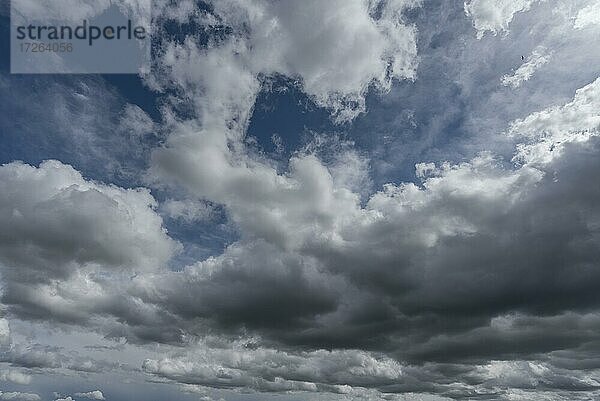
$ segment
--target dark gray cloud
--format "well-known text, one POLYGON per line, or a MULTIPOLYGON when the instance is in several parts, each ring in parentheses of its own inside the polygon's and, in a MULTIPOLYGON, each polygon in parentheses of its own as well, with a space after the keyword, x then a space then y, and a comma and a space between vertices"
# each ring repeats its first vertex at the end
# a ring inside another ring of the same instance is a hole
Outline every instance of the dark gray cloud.
MULTIPOLYGON (((280 225, 283 237, 276 244, 287 253, 315 264, 316 268, 302 267, 333 287, 328 293, 333 299, 327 310, 311 310, 311 302, 302 309, 287 307, 288 315, 282 319, 279 309, 264 305, 299 301, 292 292, 280 293, 275 284, 257 294, 259 286, 245 275, 260 265, 262 282, 273 283, 271 276, 303 284, 290 270, 280 268, 278 257, 256 263, 255 243, 270 240, 263 228, 249 237, 262 238, 234 245, 222 256, 167 276, 180 277, 183 284, 160 277, 152 287, 157 295, 146 300, 170 307, 176 303, 186 314, 260 335, 267 344, 283 344, 296 349, 307 346, 311 349, 358 347, 384 353, 413 364, 431 363, 460 364, 469 372, 407 379, 407 383, 374 386, 381 392, 430 391, 455 398, 478 397, 497 399, 516 397, 510 389, 545 392, 595 392, 599 383, 584 378, 586 369, 570 374, 551 364, 553 351, 595 347, 597 300, 598 227, 600 187, 588 178, 600 169, 596 118, 593 109, 597 81, 580 91, 566 106, 545 110, 513 125, 512 131, 545 130, 544 139, 525 142, 518 149, 525 163, 511 169, 485 152, 469 162, 456 165, 418 166, 423 182, 421 187, 410 184, 388 187, 372 196, 363 209, 354 204, 338 202, 338 209, 320 216, 310 228, 297 219, 292 201, 284 205, 262 193, 277 207, 285 222, 296 221, 290 234, 280 225), (191 281, 197 285, 201 309, 181 308, 181 287, 188 292, 191 281), (232 321, 210 316, 202 307, 213 304, 228 307, 226 315, 238 317, 232 321), (236 290, 225 302, 219 289, 221 277, 227 277, 236 290), (513 362, 526 369, 513 376, 498 376, 497 367, 511 371, 513 362), (299 318, 305 325, 292 331, 277 324, 299 318), (247 306, 266 299, 267 303, 247 315, 247 306), (472 371, 491 364, 484 379, 472 371), (246 262, 253 267, 242 270, 230 268, 246 262), (457 380, 465 384, 459 389, 448 385, 457 380), (561 145, 542 146, 553 138, 561 145), (564 125, 566 117, 575 123, 564 125)), ((319 188, 321 200, 325 190, 339 197, 334 181, 319 181, 321 170, 297 171, 306 189, 319 188)), ((192 367, 170 375, 153 362, 146 365, 147 371, 194 385, 194 377, 204 377, 192 367)), ((307 300, 314 300, 311 290, 303 289, 307 300)), ((359 379, 346 382, 360 386, 359 379)))
POLYGON ((154 198, 144 189, 123 189, 86 180, 74 169, 57 161, 47 161, 38 168, 16 162, 0 166, 0 181, 5 189, 0 196, 0 220, 2 224, 0 235, 0 262, 3 280, 2 301, 11 312, 21 317, 87 325, 92 323, 95 314, 111 314, 134 327, 142 322, 156 321, 152 311, 127 296, 123 287, 136 274, 162 269, 179 247, 176 241, 169 238, 162 226, 162 220, 153 209, 156 205, 154 198))
MULTIPOLYGON (((376 329, 377 334, 415 331, 421 336, 476 328, 487 324, 491 318, 513 311, 535 314, 554 315, 570 310, 589 311, 598 307, 595 291, 599 278, 593 267, 600 257, 597 245, 597 218, 596 201, 600 195, 600 187, 589 181, 584 171, 598 171, 598 142, 594 138, 584 145, 574 144, 565 149, 564 156, 547 166, 547 173, 521 194, 506 188, 497 188, 499 197, 486 198, 487 192, 459 193, 460 187, 442 188, 430 203, 405 220, 383 219, 361 231, 357 224, 351 235, 359 237, 341 248, 332 243, 307 241, 298 252, 315 259, 323 272, 302 266, 290 259, 278 259, 274 248, 268 260, 257 259, 257 246, 236 247, 215 262, 192 267, 169 282, 159 278, 160 288, 175 287, 167 292, 167 307, 186 317, 211 317, 223 323, 266 329, 289 323, 289 319, 303 319, 313 329, 283 334, 300 340, 304 337, 315 346, 335 347, 345 342, 343 331, 357 344, 368 345, 374 338, 367 333, 376 329), (311 286, 303 275, 311 272, 316 278, 311 286), (324 339, 319 343, 309 339, 318 332, 324 339), (424 230, 407 235, 406 226, 424 230)), ((531 172, 499 172, 500 176, 477 177, 481 172, 469 171, 466 180, 475 179, 490 186, 521 185, 537 175, 531 172)), ((462 352, 473 357, 478 353, 466 345, 462 352)), ((530 341, 543 350, 544 345, 533 337, 530 341)), ((492 350, 494 345, 475 335, 492 350)), ((455 169, 449 175, 464 173, 455 169)))

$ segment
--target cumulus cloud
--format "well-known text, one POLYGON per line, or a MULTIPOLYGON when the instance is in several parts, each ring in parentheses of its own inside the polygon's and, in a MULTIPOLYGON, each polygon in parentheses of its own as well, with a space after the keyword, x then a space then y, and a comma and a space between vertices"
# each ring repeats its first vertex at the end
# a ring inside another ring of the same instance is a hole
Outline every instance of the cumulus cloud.
POLYGON ((18 384, 29 384, 31 381, 31 376, 16 370, 2 370, 0 373, 0 380, 12 382, 18 384))
POLYGON ((85 398, 95 400, 105 400, 105 398, 103 394, 100 390, 93 390, 95 391, 83 392, 75 393, 74 396, 77 397, 85 398))
POLYGON ((532 6, 541 0, 470 0, 465 2, 464 8, 467 15, 473 19, 473 24, 477 32, 477 36, 480 40, 488 30, 495 35, 499 33, 508 31, 508 26, 513 19, 516 13, 528 11, 532 6))
POLYGON ((509 86, 515 89, 521 86, 524 82, 529 80, 537 70, 550 61, 551 56, 551 52, 549 52, 543 47, 537 47, 522 65, 510 75, 504 75, 501 81, 503 86, 509 86))
POLYGON ((10 310, 23 316, 71 322, 84 322, 90 318, 95 308, 112 308, 110 291, 117 287, 109 283, 112 277, 118 283, 135 274, 162 269, 180 245, 169 238, 162 226, 162 221, 154 209, 158 205, 146 189, 123 189, 86 180, 73 168, 56 161, 47 161, 36 167, 17 162, 0 166, 0 183, 5 190, 0 195, 0 220, 3 228, 0 234, 0 263, 4 283, 2 298, 10 310))
POLYGON ((383 356, 378 357, 359 350, 329 351, 321 350, 302 353, 289 353, 270 349, 249 347, 243 344, 237 343, 230 348, 197 350, 195 354, 159 360, 146 360, 143 365, 144 371, 183 383, 235 388, 239 387, 268 392, 293 391, 306 391, 310 392, 325 391, 336 393, 345 393, 344 386, 372 387, 388 385, 402 379, 402 367, 398 362, 383 356))
POLYGON ((576 18, 575 16, 574 29, 583 29, 588 27, 591 25, 595 25, 600 24, 600 2, 595 1, 591 4, 587 5, 578 11, 576 18))
POLYGON ((33 393, 15 392, 4 392, 0 391, 0 400, 4 400, 25 401, 40 401, 41 397, 37 394, 33 393))
POLYGON ((214 208, 209 205, 208 203, 190 199, 184 200, 167 199, 160 207, 160 211, 166 216, 172 219, 181 220, 187 223, 210 220, 215 214, 214 208))
MULTIPOLYGON (((0 354, 0 362, 11 363, 11 366, 48 371, 62 369, 78 373, 98 373, 113 370, 121 367, 122 364, 101 359, 92 358, 86 355, 81 355, 76 351, 67 352, 62 347, 42 345, 37 343, 29 344, 18 343, 13 345, 11 349, 0 354)), ((0 378, 20 384, 29 384, 31 376, 15 370, 9 370, 0 372, 0 378)))
MULTIPOLYGON (((403 20, 413 2, 310 2, 302 6, 285 2, 214 2, 202 12, 190 1, 177 8, 164 2, 165 16, 184 23, 202 20, 216 36, 190 35, 160 43, 157 69, 145 78, 148 85, 169 95, 163 110, 165 141, 153 151, 146 179, 164 199, 161 206, 146 189, 126 189, 85 179, 74 169, 54 160, 35 167, 13 162, 0 168, 0 242, 3 301, 10 318, 77 324, 107 336, 144 344, 160 342, 160 347, 143 347, 135 359, 149 380, 182 383, 189 389, 217 388, 238 391, 325 393, 317 399, 501 399, 590 399, 598 393, 597 373, 600 368, 598 301, 600 220, 598 180, 589 179, 600 169, 598 126, 598 80, 581 87, 570 100, 514 120, 505 132, 518 144, 512 162, 487 150, 457 162, 431 161, 415 165, 415 181, 390 183, 378 188, 370 181, 370 159, 343 140, 315 137, 281 166, 252 151, 243 138, 263 75, 283 74, 293 79, 318 105, 329 108, 336 121, 349 121, 362 111, 369 86, 387 90, 394 79, 414 78, 416 65, 415 28, 403 20), (165 231, 159 214, 192 226, 210 217, 212 204, 222 209, 239 234, 221 253, 171 270, 166 268, 179 246, 165 231)), ((45 371, 105 372, 119 366, 55 347, 28 342, 2 348, 2 363, 45 371)), ((504 31, 516 13, 529 9, 535 2, 504 2, 471 1, 464 5, 479 33, 504 31)), ((132 106, 123 111, 122 131, 137 137, 157 128, 145 112, 132 106)), ((522 69, 506 79, 510 86, 528 79, 546 56, 534 53, 522 69)), ((10 331, 1 319, 0 336, 8 345, 10 331)))
POLYGON ((416 32, 414 27, 403 23, 402 12, 417 5, 418 1, 381 1, 367 2, 363 0, 297 3, 290 2, 244 1, 229 0, 211 2, 213 27, 227 27, 232 33, 222 40, 203 48, 189 35, 183 43, 164 43, 158 69, 161 75, 154 75, 149 82, 163 86, 165 78, 187 91, 203 94, 194 100, 205 124, 214 119, 213 112, 230 122, 244 123, 259 88, 258 75, 281 74, 299 80, 303 88, 319 105, 330 108, 338 121, 350 120, 364 110, 364 96, 371 84, 386 90, 393 79, 414 78, 417 63, 416 50, 416 32))
POLYGON ((161 226, 161 220, 154 211, 156 203, 147 190, 141 189, 127 190, 86 180, 71 167, 56 161, 45 161, 38 168, 16 162, 0 166, 0 179, 5 189, 0 200, 2 224, 6 229, 2 236, 2 262, 9 270, 17 267, 31 270, 27 277, 32 281, 45 281, 51 278, 66 278, 72 273, 73 264, 100 264, 107 267, 126 268, 133 271, 152 270, 162 266, 175 250, 177 245, 166 235, 161 226), (27 260, 22 260, 28 252, 27 260), (63 248, 56 249, 56 244, 63 248))
MULTIPOLYGON (((509 133, 525 140, 517 149, 517 157, 528 146, 540 147, 540 158, 526 157, 514 167, 487 151, 464 163, 429 163, 416 166, 421 183, 388 184, 362 204, 357 194, 337 184, 330 169, 313 153, 297 154, 290 161, 290 170, 282 174, 256 161, 246 160, 233 166, 223 159, 214 171, 197 170, 185 180, 188 190, 226 207, 244 236, 219 256, 188 267, 181 272, 162 274, 136 283, 136 294, 150 304, 160 305, 188 321, 195 319, 242 334, 249 329, 268 342, 322 348, 367 348, 384 351, 400 361, 438 363, 425 370, 402 366, 403 384, 373 383, 374 391, 405 393, 417 389, 461 399, 491 392, 501 399, 509 399, 515 393, 501 388, 506 387, 560 388, 565 375, 553 374, 524 383, 488 377, 484 386, 468 384, 473 361, 482 366, 492 358, 539 358, 559 349, 593 345, 593 337, 582 335, 594 319, 585 315, 569 315, 567 311, 596 309, 595 284, 600 278, 592 267, 599 256, 597 244, 600 213, 596 207, 600 187, 586 179, 587 173, 598 171, 599 142, 596 137, 596 81, 577 91, 572 101, 533 114, 512 124, 509 133), (579 130, 587 134, 579 140, 567 140, 559 152, 541 145, 549 135, 568 137, 579 130), (582 328, 577 330, 550 330, 561 325, 582 328), (447 386, 450 380, 459 380, 461 386, 447 386), (521 313, 518 318, 509 317, 511 312, 521 313), (445 363, 454 367, 443 373, 445 363), (535 314, 553 317, 548 321, 535 314)), ((200 364, 187 357, 148 360, 144 365, 146 372, 189 384, 208 385, 214 380, 226 386, 255 388, 266 392, 270 386, 285 390, 337 391, 329 385, 368 386, 355 376, 323 383, 314 377, 287 374, 264 388, 246 380, 274 376, 245 367, 235 367, 202 355, 200 364)), ((569 385, 592 391, 594 387, 574 379, 569 385)))

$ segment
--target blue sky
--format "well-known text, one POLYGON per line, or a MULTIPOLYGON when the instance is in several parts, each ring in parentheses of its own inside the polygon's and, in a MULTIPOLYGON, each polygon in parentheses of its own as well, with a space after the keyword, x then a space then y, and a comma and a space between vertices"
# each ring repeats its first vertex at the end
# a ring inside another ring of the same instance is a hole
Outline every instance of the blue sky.
MULTIPOLYGON (((593 0, 473 0, 462 2, 395 0, 278 2, 264 0, 155 1, 152 71, 138 75, 10 75, 9 11, 0 6, 0 236, 0 399, 60 400, 91 398, 87 391, 100 390, 106 400, 385 400, 583 400, 598 397, 600 305, 597 301, 600 225, 598 174, 600 85, 599 76, 600 2, 593 0)), ((67 15, 73 11, 67 0, 57 6, 67 15)), ((88 10, 101 9, 111 2, 100 1, 88 10)), ((138 0, 119 0, 127 6, 138 0)))

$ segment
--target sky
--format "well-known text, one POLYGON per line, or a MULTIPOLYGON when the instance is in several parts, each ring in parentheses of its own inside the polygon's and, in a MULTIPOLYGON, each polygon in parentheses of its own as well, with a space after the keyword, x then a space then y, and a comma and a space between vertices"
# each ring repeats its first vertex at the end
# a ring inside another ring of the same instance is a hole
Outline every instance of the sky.
MULTIPOLYGON (((97 400, 310 401, 591 400, 600 399, 600 70, 600 0, 205 0, 153 0, 152 68, 137 75, 62 74, 10 74, 9 3, 0 5, 0 400, 49 401, 97 400)), ((138 0, 79 0, 85 9, 64 0, 65 17, 91 9, 102 11, 116 1, 135 8, 138 0)))

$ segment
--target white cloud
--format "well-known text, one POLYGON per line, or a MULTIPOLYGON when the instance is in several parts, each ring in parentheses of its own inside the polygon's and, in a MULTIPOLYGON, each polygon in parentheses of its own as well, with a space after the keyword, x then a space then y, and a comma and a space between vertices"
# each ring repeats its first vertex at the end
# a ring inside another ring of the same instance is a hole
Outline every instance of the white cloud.
POLYGON ((477 31, 477 36, 480 40, 488 30, 495 35, 499 33, 508 31, 508 26, 513 19, 515 14, 529 10, 532 6, 541 0, 467 0, 464 4, 464 8, 467 15, 473 19, 474 26, 477 31))
POLYGON ((5 346, 10 344, 10 329, 9 322, 8 320, 4 318, 0 318, 0 347, 5 346))
MULTIPOLYGON (((249 157, 242 141, 248 119, 260 88, 259 75, 283 74, 300 82, 304 91, 320 105, 329 108, 339 121, 351 119, 364 109, 364 96, 371 85, 387 90, 394 79, 414 78, 417 64, 415 28, 403 23, 403 11, 420 3, 409 1, 384 1, 368 2, 361 0, 306 3, 228 0, 215 2, 213 13, 221 24, 231 28, 231 32, 223 40, 201 47, 191 37, 182 43, 165 43, 156 74, 148 78, 150 84, 160 87, 175 83, 195 106, 199 119, 185 122, 169 117, 169 135, 164 146, 153 153, 148 181, 161 186, 183 185, 196 199, 228 205, 232 218, 249 238, 265 237, 282 242, 295 241, 280 234, 299 236, 288 227, 311 227, 303 218, 312 213, 317 224, 334 202, 355 204, 359 199, 351 191, 369 192, 368 162, 355 152, 346 152, 328 172, 316 158, 304 155, 292 159, 289 177, 280 175, 269 164, 249 157), (299 206, 297 212, 286 207, 288 200, 299 206), (325 212, 310 212, 315 207, 325 212), (333 197, 329 187, 336 187, 333 197), (294 197, 306 203, 294 202, 294 197)), ((165 205, 166 213, 187 215, 190 209, 174 198, 165 205)))
POLYGON ((546 48, 540 46, 536 48, 521 66, 511 75, 504 75, 501 81, 504 86, 509 86, 515 89, 521 86, 522 83, 529 80, 537 70, 550 61, 552 53, 548 52, 546 48))
POLYGON ((37 168, 17 162, 0 166, 0 180, 2 187, 11 189, 0 194, 0 220, 4 229, 0 247, 2 251, 1 261, 10 273, 15 268, 31 270, 33 282, 39 273, 41 279, 48 277, 65 277, 73 268, 73 261, 80 265, 97 264, 118 269, 124 268, 134 271, 146 271, 161 268, 178 247, 166 234, 161 226, 162 221, 153 209, 158 205, 147 189, 123 189, 86 180, 73 168, 56 161, 45 161, 37 168), (20 236, 28 241, 19 241, 20 236))
POLYGON ((95 391, 85 392, 79 392, 74 394, 75 397, 79 397, 86 398, 94 400, 105 400, 105 398, 103 394, 100 390, 93 390, 95 391))
POLYGON ((599 135, 600 123, 600 78, 577 90, 572 101, 566 104, 549 108, 532 114, 523 119, 516 120, 510 126, 508 134, 524 139, 518 146, 515 156, 516 161, 534 164, 547 163, 559 156, 566 144, 586 142, 592 137, 599 135))
POLYGON ((574 25, 573 25, 575 29, 583 29, 588 27, 591 25, 596 25, 600 24, 600 2, 596 1, 591 4, 587 5, 583 8, 579 10, 575 19, 574 25))
POLYGON ((0 391, 0 400, 13 401, 40 401, 41 397, 37 394, 33 393, 13 392, 4 392, 0 391))
MULTIPOLYGON (((595 270, 587 268, 597 261, 597 190, 581 176, 597 170, 593 140, 598 124, 598 81, 579 90, 572 102, 537 112, 512 124, 508 132, 523 142, 518 149, 519 165, 513 167, 489 151, 461 163, 418 163, 415 170, 420 183, 389 183, 369 197, 369 160, 357 152, 335 143, 312 144, 291 156, 288 169, 277 170, 272 162, 250 153, 241 140, 259 85, 258 74, 278 72, 301 78, 306 92, 343 119, 354 116, 347 102, 360 102, 370 82, 386 88, 397 67, 381 75, 388 51, 394 52, 394 35, 412 28, 393 25, 405 2, 388 3, 369 13, 361 2, 316 2, 306 15, 290 14, 297 5, 226 1, 215 4, 215 17, 233 28, 231 36, 202 48, 192 41, 166 45, 161 66, 170 72, 154 78, 159 86, 172 78, 197 107, 198 120, 183 121, 166 112, 166 129, 171 132, 164 147, 154 152, 149 179, 159 184, 185 187, 185 200, 168 199, 160 209, 165 215, 190 221, 204 219, 206 201, 221 205, 239 229, 240 238, 221 253, 174 272, 161 268, 178 248, 162 228, 153 197, 145 190, 128 190, 83 179, 79 173, 57 161, 43 164, 38 168, 15 163, 0 167, 0 185, 10 189, 0 194, 0 245, 7 300, 13 314, 28 318, 83 324, 116 338, 178 343, 187 347, 176 349, 164 345, 143 363, 145 373, 187 384, 269 392, 324 392, 345 399, 442 399, 436 396, 412 395, 412 391, 444 393, 458 399, 484 395, 501 399, 510 391, 496 388, 533 384, 560 385, 561 377, 538 373, 546 364, 492 363, 470 377, 472 365, 452 364, 465 358, 503 357, 522 344, 547 346, 580 345, 586 334, 598 332, 593 325, 552 338, 558 330, 545 330, 544 342, 537 331, 532 341, 526 318, 515 323, 497 316, 512 308, 557 313, 563 308, 589 307, 597 291, 595 270), (222 331, 235 337, 257 332, 256 342, 231 341, 229 337, 196 340, 207 332, 222 331), (427 361, 447 357, 449 364, 412 367, 397 360, 427 361), (337 77, 321 53, 332 56, 333 65, 349 62, 352 66, 337 77), (571 178, 555 184, 548 176, 556 168, 571 178), (572 147, 543 149, 558 139, 572 147), (383 39, 366 49, 360 31, 370 40, 383 39), (303 61, 292 50, 315 56, 303 61), (388 355, 357 349, 361 347, 387 351, 388 355), (330 145, 336 157, 328 158, 325 150, 330 145), (320 23, 331 14, 332 24, 320 23), (388 395, 411 391, 411 396, 388 395), (588 192, 576 191, 584 183, 588 192), (298 344, 311 346, 303 352, 298 344)), ((6 362, 35 368, 103 371, 112 366, 60 354, 55 348, 14 346, 6 362)), ((127 108, 123 126, 138 135, 155 127, 142 110, 127 108)), ((516 12, 529 8, 527 4, 499 10, 500 27, 482 30, 502 30, 516 12)), ((397 77, 410 76, 414 53, 399 61, 397 77)), ((192 4, 188 2, 177 18, 190 17, 192 4)), ((533 73, 533 63, 518 74, 520 79, 533 73)), ((415 36, 400 36, 410 45, 415 36)))
MULTIPOLYGON (((245 235, 252 237, 267 237, 271 240, 294 241, 294 237, 307 235, 305 230, 326 229, 333 221, 329 218, 353 210, 359 199, 357 195, 344 188, 336 188, 332 177, 328 170, 316 157, 309 155, 294 156, 290 161, 290 171, 285 175, 279 175, 274 168, 241 156, 238 160, 226 150, 211 146, 210 136, 197 133, 183 125, 178 132, 168 139, 171 145, 154 153, 155 166, 162 168, 152 170, 156 177, 164 182, 170 177, 172 183, 180 183, 196 196, 227 206, 232 218, 242 229, 245 235), (175 171, 188 171, 185 176, 178 175, 175 171)), ((342 179, 340 169, 338 177, 342 179)))
POLYGON ((215 214, 215 209, 205 202, 198 201, 190 199, 184 200, 167 199, 160 207, 160 211, 166 216, 173 219, 179 219, 187 223, 210 220, 215 214))
POLYGON ((370 85, 374 84, 384 90, 389 89, 391 80, 396 79, 414 78, 417 64, 415 28, 402 23, 402 12, 408 7, 419 5, 419 1, 373 1, 355 0, 345 1, 273 2, 262 0, 244 1, 214 1, 214 14, 223 24, 232 28, 233 33, 222 42, 200 49, 190 37, 182 44, 165 44, 158 71, 162 76, 155 75, 149 80, 156 84, 174 82, 191 95, 201 90, 202 96, 193 96, 205 127, 215 117, 244 124, 259 88, 258 75, 282 74, 300 81, 305 92, 314 98, 319 105, 330 108, 338 121, 350 120, 364 110, 364 96, 370 85))
POLYGON ((203 343, 199 344, 191 354, 169 357, 159 360, 145 360, 143 366, 144 372, 189 384, 216 386, 230 388, 250 388, 261 391, 306 391, 310 392, 325 391, 336 393, 342 392, 344 386, 348 386, 347 392, 352 391, 352 387, 374 387, 387 385, 402 379, 403 375, 401 364, 387 357, 377 356, 358 350, 329 351, 321 350, 298 353, 289 353, 273 349, 248 347, 240 341, 226 347, 212 348, 203 343))
MULTIPOLYGON (((583 157, 585 165, 572 164, 569 158, 553 157, 543 163, 528 157, 519 165, 512 167, 488 151, 464 163, 419 164, 416 169, 423 183, 387 184, 362 205, 359 195, 334 178, 332 169, 308 149, 291 157, 288 171, 279 173, 273 167, 242 155, 209 150, 207 137, 197 134, 192 125, 181 123, 172 139, 199 151, 183 151, 184 146, 177 146, 156 154, 177 178, 176 172, 185 171, 186 175, 181 182, 189 192, 223 205, 240 229, 242 239, 229 246, 223 254, 189 266, 182 271, 140 280, 136 293, 147 302, 163 304, 171 313, 233 327, 255 328, 264 335, 294 343, 320 338, 343 343, 361 336, 343 337, 354 314, 372 306, 371 291, 389 296, 393 306, 373 306, 388 324, 403 320, 403 312, 430 310, 432 314, 441 305, 451 305, 469 315, 475 298, 482 299, 478 307, 495 311, 496 303, 507 302, 497 288, 514 288, 519 298, 537 285, 535 280, 515 285, 527 259, 527 271, 534 277, 546 263, 540 255, 523 245, 529 241, 544 242, 553 240, 556 228, 542 224, 529 227, 534 207, 537 222, 545 221, 548 213, 555 216, 555 209, 535 207, 549 190, 566 198, 562 209, 565 216, 576 213, 579 200, 574 180, 554 184, 551 173, 559 167, 566 176, 595 166, 593 160, 583 157), (283 321, 312 329, 283 333, 275 328, 283 321), (465 278, 481 274, 490 278, 472 285, 465 278), (502 285, 494 274, 483 274, 496 269, 505 271, 502 285), (520 267, 514 270, 501 268, 497 263, 520 267), (517 258, 507 262, 506 249, 517 258), (198 168, 184 169, 186 163, 194 163, 198 168), (223 292, 230 294, 224 303, 223 292), (300 303, 301 297, 312 302, 300 303)), ((597 124, 597 81, 577 91, 572 101, 513 122, 509 131, 525 141, 519 152, 526 146, 542 146, 544 135, 568 136, 575 130, 592 130, 597 124)), ((597 223, 593 212, 582 226, 566 226, 561 236, 583 240, 597 223)), ((585 152, 594 136, 586 135, 571 152, 585 152)), ((594 250, 579 255, 587 260, 594 259, 594 250)), ((542 295, 540 308, 553 308, 542 295)), ((556 282, 555 291, 569 291, 556 282)))
POLYGON ((14 0, 11 5, 14 10, 14 15, 32 19, 33 20, 45 20, 50 19, 75 23, 79 23, 86 19, 90 19, 102 13, 113 4, 137 17, 150 15, 150 11, 151 2, 144 0, 14 0))
POLYGON ((120 119, 118 130, 123 133, 133 138, 139 139, 152 132, 155 128, 153 120, 138 106, 130 104, 126 104, 120 119))
MULTIPOLYGON (((47 280, 27 293, 26 304, 62 317, 80 313, 83 321, 91 314, 113 315, 123 324, 116 330, 139 330, 145 341, 155 340, 156 332, 177 331, 180 337, 168 337, 171 342, 220 326, 259 332, 272 342, 345 345, 381 328, 378 346, 408 351, 415 358, 427 358, 430 347, 456 345, 454 336, 438 335, 441 329, 427 318, 440 319, 439 304, 454 313, 459 324, 470 325, 475 303, 480 314, 495 316, 506 290, 511 300, 537 287, 537 281, 521 280, 524 262, 534 278, 547 263, 528 244, 552 241, 556 229, 542 224, 555 209, 536 208, 547 185, 547 165, 528 158, 521 166, 509 167, 488 151, 464 163, 429 163, 416 166, 421 183, 388 184, 363 203, 351 187, 364 178, 344 172, 344 161, 352 161, 353 170, 366 169, 367 163, 352 151, 328 165, 319 158, 319 146, 309 147, 291 157, 288 170, 283 172, 243 152, 221 147, 215 136, 191 122, 175 122, 170 147, 154 154, 173 177, 179 177, 189 193, 224 206, 240 230, 241 238, 220 254, 175 272, 161 270, 157 262, 120 286, 111 281, 106 285, 85 272, 86 263, 104 265, 106 271, 137 271, 136 266, 153 259, 166 261, 175 246, 162 230, 154 199, 145 191, 127 190, 87 181, 72 169, 54 161, 37 168, 15 163, 0 168, 0 178, 12 190, 0 195, 1 217, 37 241, 47 255, 67 255, 71 264, 57 258, 59 270, 68 280, 47 280), (81 211, 90 205, 114 226, 120 242, 105 234, 89 246, 88 223, 102 234, 103 222, 81 211), (393 333, 400 327, 425 331, 424 337, 409 345, 393 333), (30 217, 61 241, 40 240, 25 222, 30 217), (76 236, 42 212, 48 208, 79 229, 76 236), (131 247, 133 261, 118 264, 121 246, 131 247), (77 244, 77 257, 61 249, 71 241, 77 244), (90 201, 79 202, 77 196, 91 192, 90 201), (482 277, 474 284, 464 277, 482 277), (483 274, 501 270, 504 275, 483 274), (79 216, 87 224, 76 225, 79 216)), ((404 376, 405 368, 390 357, 358 350, 285 352, 263 346, 235 344, 232 348, 206 346, 192 356, 150 357, 144 365, 145 372, 184 383, 265 391, 360 392, 359 386, 377 390, 404 376)), ((580 89, 570 103, 536 113, 513 124, 509 130, 537 145, 542 131, 555 136, 597 125, 597 82, 580 89)), ((34 349, 13 358, 18 363, 51 368, 74 365, 47 351, 34 349)), ((566 226, 554 248, 582 242, 596 222, 594 216, 586 216, 586 226, 566 226)), ((16 263, 31 253, 12 247, 3 257, 16 263)), ((568 182, 551 188, 566 197, 578 182, 568 182)), ((559 283, 551 283, 547 297, 570 291, 559 283)), ((574 196, 561 208, 569 216, 578 200, 574 196)), ((44 272, 42 263, 21 265, 35 273, 44 272)), ((539 308, 555 305, 542 295, 536 301, 539 308)), ((578 256, 586 261, 595 257, 592 247, 578 256)), ((576 281, 576 266, 564 265, 576 281)), ((77 365, 92 371, 94 367, 82 361, 77 365)), ((578 143, 583 146, 593 137, 589 136, 578 143)), ((23 278, 8 275, 13 282, 23 278)))
POLYGON ((179 245, 168 236, 162 226, 162 220, 155 210, 157 204, 147 189, 124 189, 87 180, 71 167, 56 161, 45 161, 38 168, 16 162, 0 166, 0 185, 8 190, 0 192, 0 265, 3 281, 3 301, 10 309, 65 321, 84 321, 90 318, 90 310, 106 308, 112 301, 109 292, 117 291, 118 286, 125 284, 130 276, 138 273, 164 269, 171 256, 179 249, 179 245))
POLYGON ((31 381, 31 376, 27 374, 21 372, 17 370, 11 370, 4 370, 0 371, 0 380, 7 381, 19 384, 29 384, 31 381))

